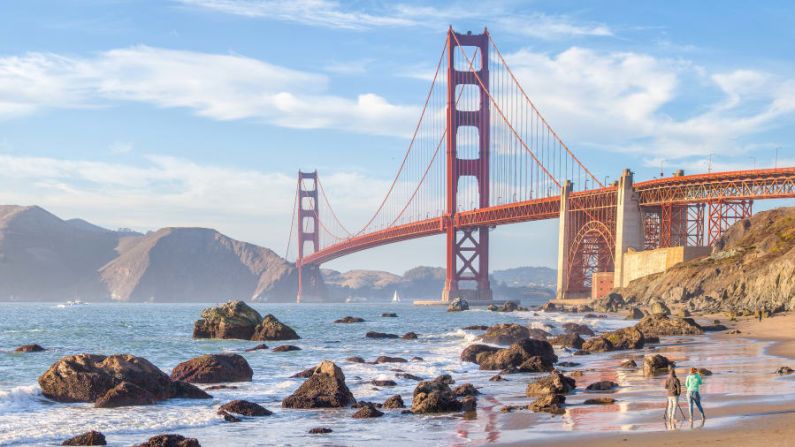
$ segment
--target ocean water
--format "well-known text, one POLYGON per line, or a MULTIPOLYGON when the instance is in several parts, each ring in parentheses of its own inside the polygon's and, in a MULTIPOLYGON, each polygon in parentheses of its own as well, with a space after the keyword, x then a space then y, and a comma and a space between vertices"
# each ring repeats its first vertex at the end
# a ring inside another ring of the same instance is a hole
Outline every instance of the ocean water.
MULTIPOLYGON (((160 433, 177 433, 198 438, 203 446, 258 445, 478 445, 560 436, 577 436, 600 431, 660 430, 664 395, 660 390, 661 378, 646 378, 637 370, 622 370, 616 366, 622 359, 633 358, 640 364, 645 351, 576 356, 565 350, 557 350, 561 361, 579 362, 584 375, 577 379, 579 391, 567 399, 567 415, 536 414, 523 410, 506 413, 498 411, 506 405, 527 405, 531 400, 524 396, 525 385, 540 374, 515 374, 503 382, 489 382, 495 371, 479 371, 477 365, 459 361, 460 352, 482 332, 461 330, 467 325, 517 322, 558 334, 563 321, 582 322, 601 332, 633 324, 619 319, 590 319, 578 314, 518 312, 500 313, 478 310, 452 314, 439 307, 417 307, 407 304, 253 304, 260 313, 271 313, 298 332, 302 340, 266 343, 271 347, 293 343, 303 350, 278 354, 270 351, 242 352, 258 342, 234 340, 192 340, 192 326, 206 304, 92 304, 62 308, 43 304, 0 304, 0 445, 56 445, 66 438, 93 429, 105 433, 110 445, 130 445, 160 433), (58 404, 43 397, 35 379, 62 356, 80 353, 129 353, 146 358, 168 373, 178 363, 204 353, 235 352, 245 356, 255 373, 252 382, 234 384, 238 389, 212 390, 213 400, 170 400, 151 406, 96 410, 91 404, 58 404), (350 417, 354 410, 294 410, 281 408, 279 403, 304 381, 288 377, 326 359, 335 361, 345 372, 348 385, 357 399, 378 402, 399 393, 409 407, 416 382, 396 377, 396 369, 428 379, 451 373, 457 384, 471 382, 481 390, 476 417, 466 418, 460 414, 432 416, 404 415, 394 410, 377 419, 356 420, 350 417), (274 412, 271 417, 245 419, 242 423, 225 423, 216 413, 218 405, 233 399, 253 400, 274 412), (581 402, 592 395, 583 391, 586 384, 599 380, 614 380, 622 387, 610 396, 619 400, 612 406, 584 406, 581 402), (345 357, 360 356, 370 361, 381 355, 423 359, 408 362, 376 365, 345 362, 345 357), (410 331, 420 334, 418 340, 375 340, 364 338, 367 330, 401 334, 410 331), (49 350, 41 353, 13 353, 15 346, 36 342, 49 350), (333 320, 348 315, 365 318, 365 324, 334 324, 333 320), (308 435, 308 429, 323 425, 335 430, 331 435, 308 435), (399 386, 379 388, 369 383, 374 379, 393 379, 399 386), (385 311, 398 313, 398 318, 381 318, 385 311)), ((699 365, 716 372, 705 380, 704 395, 708 410, 741 402, 779 400, 788 396, 795 399, 795 383, 770 374, 783 360, 764 354, 764 344, 738 339, 724 344, 708 336, 667 338, 654 350, 675 359, 680 366, 699 365)), ((730 418, 719 419, 709 423, 730 423, 730 418)))

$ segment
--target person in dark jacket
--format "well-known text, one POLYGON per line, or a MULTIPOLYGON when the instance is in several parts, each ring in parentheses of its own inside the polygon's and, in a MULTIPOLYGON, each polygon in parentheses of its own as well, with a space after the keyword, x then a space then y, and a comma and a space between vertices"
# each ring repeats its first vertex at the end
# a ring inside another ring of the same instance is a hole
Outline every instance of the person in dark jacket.
POLYGON ((676 374, 674 367, 669 367, 669 374, 665 382, 665 387, 667 394, 668 401, 665 415, 666 419, 672 422, 676 422, 675 414, 678 404, 678 400, 681 393, 681 384, 676 374))

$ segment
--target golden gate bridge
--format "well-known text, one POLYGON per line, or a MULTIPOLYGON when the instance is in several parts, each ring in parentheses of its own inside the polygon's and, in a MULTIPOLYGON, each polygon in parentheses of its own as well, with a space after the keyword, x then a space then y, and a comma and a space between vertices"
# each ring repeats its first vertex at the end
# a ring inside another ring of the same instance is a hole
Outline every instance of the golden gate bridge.
POLYGON ((612 273, 609 288, 622 286, 623 259, 627 249, 642 250, 664 247, 712 245, 733 222, 751 216, 753 200, 795 197, 795 171, 794 167, 687 175, 679 171, 675 176, 637 183, 628 169, 617 182, 606 186, 580 161, 546 121, 518 81, 486 29, 482 34, 459 34, 450 27, 424 105, 403 158, 383 198, 364 225, 355 229, 343 224, 336 215, 317 172, 299 172, 289 240, 297 236, 298 303, 317 289, 320 264, 346 255, 379 246, 427 236, 445 234, 446 276, 441 296, 442 303, 460 297, 483 303, 493 300, 489 277, 489 230, 505 224, 560 218, 558 265, 558 298, 578 297, 591 294, 594 273, 612 273))

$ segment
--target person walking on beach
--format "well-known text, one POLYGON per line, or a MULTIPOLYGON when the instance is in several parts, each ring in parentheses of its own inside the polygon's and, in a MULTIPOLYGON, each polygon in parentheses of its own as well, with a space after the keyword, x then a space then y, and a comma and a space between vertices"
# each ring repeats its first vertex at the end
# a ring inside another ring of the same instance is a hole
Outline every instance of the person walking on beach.
POLYGON ((705 422, 705 416, 701 402, 700 389, 702 382, 702 378, 695 367, 691 367, 690 372, 685 381, 685 385, 687 392, 689 415, 689 419, 692 424, 693 418, 693 406, 696 405, 701 415, 702 422, 705 422))
POLYGON ((680 381, 676 375, 675 369, 672 365, 669 369, 669 374, 665 382, 665 388, 667 391, 667 397, 666 420, 670 420, 672 423, 676 421, 675 413, 678 406, 678 402, 681 391, 681 385, 680 381))

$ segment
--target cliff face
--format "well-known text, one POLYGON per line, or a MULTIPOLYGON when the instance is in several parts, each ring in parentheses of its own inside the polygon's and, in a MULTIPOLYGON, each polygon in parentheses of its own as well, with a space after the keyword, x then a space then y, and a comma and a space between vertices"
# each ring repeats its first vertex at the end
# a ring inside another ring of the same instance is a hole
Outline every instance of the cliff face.
POLYGON ((694 311, 754 311, 759 305, 771 310, 792 310, 795 306, 795 206, 763 212, 733 225, 714 246, 710 256, 679 264, 665 272, 638 279, 618 291, 629 304, 647 305, 651 302, 661 300, 671 307, 679 307, 694 311))

